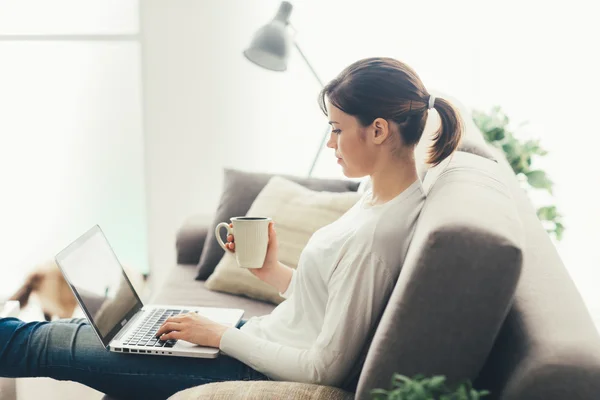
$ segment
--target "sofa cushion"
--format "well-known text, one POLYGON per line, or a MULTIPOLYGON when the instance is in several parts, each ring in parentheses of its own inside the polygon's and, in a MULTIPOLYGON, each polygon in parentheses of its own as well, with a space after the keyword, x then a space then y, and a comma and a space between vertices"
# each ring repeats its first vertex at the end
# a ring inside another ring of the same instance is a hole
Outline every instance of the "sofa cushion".
MULTIPOLYGON (((228 221, 232 217, 246 215, 255 199, 274 174, 245 172, 233 169, 224 169, 224 185, 219 205, 216 211, 213 222, 209 227, 209 232, 214 232, 217 223, 228 221)), ((283 177, 315 191, 344 192, 357 190, 359 183, 351 180, 308 178, 278 174, 283 177)), ((201 280, 207 279, 214 270, 224 253, 213 234, 209 234, 205 242, 197 269, 196 279, 201 280)), ((222 230, 221 235, 224 242, 226 239, 226 233, 222 230)))
POLYGON ((354 399, 353 393, 349 393, 337 388, 304 383, 266 381, 231 381, 227 382, 210 383, 181 391, 170 397, 169 400, 229 399, 262 400, 278 400, 283 399, 306 400, 350 400, 354 399))
POLYGON ((194 266, 182 265, 174 265, 169 272, 165 274, 167 280, 161 283, 160 287, 151 300, 152 303, 157 304, 185 305, 196 306, 241 308, 245 310, 244 319, 268 314, 276 307, 272 304, 243 297, 211 291, 205 288, 204 281, 198 281, 194 280, 196 273, 194 266))
POLYGON ((177 233, 176 240, 177 262, 179 264, 190 264, 197 265, 199 261, 205 241, 209 233, 208 228, 212 221, 212 215, 209 219, 206 215, 194 215, 187 218, 177 233))
POLYGON ((359 398, 367 398, 371 389, 388 387, 392 375, 397 372, 409 376, 419 374, 430 375, 445 374, 450 382, 465 379, 474 380, 485 361, 510 307, 521 270, 522 227, 512 198, 498 163, 469 153, 456 152, 450 159, 429 171, 424 182, 428 194, 402 269, 395 287, 370 346, 356 392, 359 398))
MULTIPOLYGON (((314 191, 282 177, 274 176, 256 198, 247 214, 249 216, 267 216, 273 219, 277 232, 279 261, 292 268, 296 268, 302 252, 314 232, 338 219, 358 201, 361 195, 355 192, 346 192, 338 193, 314 191)), ((278 304, 285 299, 279 295, 278 290, 253 275, 248 269, 239 267, 234 254, 227 252, 223 256, 213 273, 206 281, 207 289, 241 295, 278 304)))

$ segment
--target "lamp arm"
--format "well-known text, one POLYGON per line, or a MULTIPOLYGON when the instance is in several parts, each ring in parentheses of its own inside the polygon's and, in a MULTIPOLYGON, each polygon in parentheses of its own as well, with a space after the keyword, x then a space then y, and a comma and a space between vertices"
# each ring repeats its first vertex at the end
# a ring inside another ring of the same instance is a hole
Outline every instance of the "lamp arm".
POLYGON ((322 80, 321 80, 316 72, 300 48, 296 40, 294 40, 294 45, 308 66, 311 71, 313 75, 317 80, 320 86, 324 88, 324 84, 322 80))

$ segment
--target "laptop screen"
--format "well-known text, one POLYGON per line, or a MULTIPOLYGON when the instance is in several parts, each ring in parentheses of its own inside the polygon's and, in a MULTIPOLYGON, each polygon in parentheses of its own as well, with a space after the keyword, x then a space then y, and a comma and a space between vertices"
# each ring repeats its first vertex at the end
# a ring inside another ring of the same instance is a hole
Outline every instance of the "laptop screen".
POLYGON ((124 325, 143 307, 142 303, 100 227, 96 225, 80 237, 57 255, 56 260, 84 312, 92 324, 102 343, 106 347, 124 325))

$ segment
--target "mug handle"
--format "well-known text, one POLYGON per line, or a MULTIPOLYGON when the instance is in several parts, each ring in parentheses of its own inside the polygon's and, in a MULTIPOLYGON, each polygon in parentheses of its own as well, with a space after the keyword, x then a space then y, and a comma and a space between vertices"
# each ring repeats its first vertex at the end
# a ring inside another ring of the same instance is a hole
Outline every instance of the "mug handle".
POLYGON ((221 228, 224 227, 228 230, 228 236, 229 234, 233 235, 233 230, 229 225, 229 223, 223 222, 222 222, 217 225, 215 229, 215 233, 216 239, 219 244, 225 251, 229 251, 229 250, 226 246, 226 245, 221 238, 220 233, 221 228))

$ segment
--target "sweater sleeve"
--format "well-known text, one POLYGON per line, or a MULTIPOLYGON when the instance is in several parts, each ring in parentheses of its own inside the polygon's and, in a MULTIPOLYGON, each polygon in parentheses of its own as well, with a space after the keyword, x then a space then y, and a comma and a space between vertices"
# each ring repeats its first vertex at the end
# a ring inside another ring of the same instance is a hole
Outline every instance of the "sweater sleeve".
POLYGON ((292 295, 293 291, 293 287, 296 274, 296 270, 294 268, 292 271, 292 277, 289 282, 288 287, 284 292, 280 292, 279 295, 284 298, 287 299, 292 295))
POLYGON ((275 380, 322 384, 333 386, 341 385, 360 355, 366 343, 375 327, 392 290, 393 284, 386 265, 378 258, 370 253, 347 255, 339 261, 328 282, 328 297, 322 329, 312 346, 304 349, 286 346, 258 338, 234 328, 227 329, 222 338, 220 348, 224 353, 237 359, 275 380))

